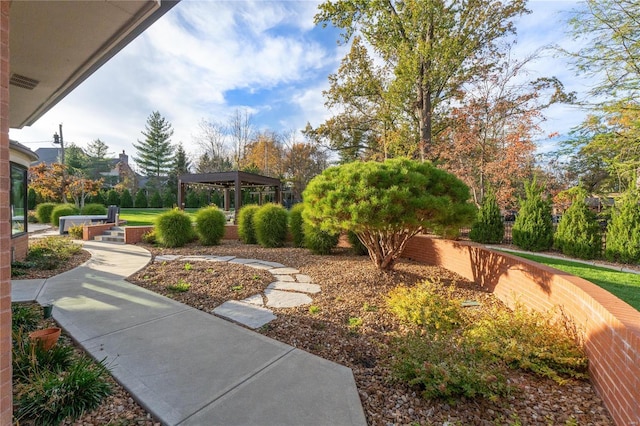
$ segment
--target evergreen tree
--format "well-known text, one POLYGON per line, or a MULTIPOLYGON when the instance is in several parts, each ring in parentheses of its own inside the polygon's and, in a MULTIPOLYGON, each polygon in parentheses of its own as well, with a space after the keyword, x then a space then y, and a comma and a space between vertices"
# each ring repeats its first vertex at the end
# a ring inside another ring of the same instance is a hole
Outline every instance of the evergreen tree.
POLYGON ((176 202, 176 197, 172 192, 168 191, 166 191, 163 196, 162 201, 162 207, 168 208, 172 208, 175 206, 176 202))
POLYGON ((574 193, 574 200, 561 219, 554 237, 554 244, 556 248, 566 255, 585 259, 591 259, 599 257, 602 249, 602 239, 600 227, 598 223, 596 214, 590 210, 586 203, 586 191, 579 189, 569 190, 574 193))
POLYGON ((128 189, 124 189, 121 195, 121 205, 119 205, 123 208, 132 208, 133 206, 133 200, 130 192, 128 189))
POLYGON ((145 139, 133 145, 138 151, 138 156, 133 158, 142 171, 143 175, 147 176, 156 188, 159 184, 159 178, 163 176, 167 176, 171 170, 173 151, 173 147, 170 141, 173 131, 171 125, 158 111, 154 111, 150 115, 145 126, 145 131, 140 132, 145 136, 145 139))
POLYGON ((605 254, 606 260, 628 263, 636 263, 640 262, 640 214, 639 195, 636 187, 632 185, 616 202, 607 231, 605 254))
POLYGON ((198 208, 200 202, 199 197, 197 193, 193 191, 189 191, 186 196, 185 205, 185 207, 190 208, 198 208))
POLYGON ((101 177, 103 172, 109 172, 111 167, 109 157, 109 148, 104 142, 99 139, 96 139, 88 144, 86 150, 86 171, 89 177, 93 179, 97 179, 101 177))
POLYGON ((34 188, 29 188, 28 190, 27 201, 28 209, 33 211, 36 207, 37 201, 37 196, 36 192, 34 188))
POLYGON ((473 224, 469 236, 472 241, 480 243, 491 244, 498 244, 502 242, 504 235, 504 225, 502 216, 494 193, 490 192, 484 199, 480 210, 475 222, 473 224))
POLYGON ((147 208, 148 204, 146 192, 143 188, 139 189, 136 195, 134 202, 134 206, 137 208, 147 208))
POLYGON ((167 187, 170 192, 177 195, 178 178, 182 175, 187 174, 191 172, 192 165, 190 160, 187 155, 181 142, 176 146, 175 155, 171 170, 169 173, 169 178, 167 183, 167 187))
POLYGON ((543 199, 542 194, 543 190, 534 179, 531 183, 525 183, 525 199, 520 201, 520 210, 513 226, 512 233, 513 243, 520 248, 525 250, 536 251, 548 250, 552 246, 553 240, 553 227, 550 201, 543 199))
POLYGON ((108 191, 106 201, 108 206, 109 205, 120 205, 120 196, 117 191, 116 191, 112 189, 108 191))
POLYGON ((154 208, 161 208, 162 206, 162 198, 159 192, 160 191, 154 191, 149 201, 149 207, 154 208))

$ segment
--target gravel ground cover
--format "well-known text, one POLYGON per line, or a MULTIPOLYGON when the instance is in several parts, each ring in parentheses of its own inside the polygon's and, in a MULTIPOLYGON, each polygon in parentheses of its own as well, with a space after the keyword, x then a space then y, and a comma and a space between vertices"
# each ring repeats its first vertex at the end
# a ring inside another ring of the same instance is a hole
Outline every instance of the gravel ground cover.
MULTIPOLYGON (((312 306, 273 310, 278 318, 257 331, 268 336, 351 368, 354 374, 367 420, 370 425, 410 424, 441 425, 612 425, 613 421, 589 381, 571 381, 561 386, 552 381, 517 371, 512 372, 509 378, 518 391, 501 400, 458 400, 455 404, 437 400, 426 401, 420 397, 420 390, 392 380, 390 364, 393 357, 392 338, 403 333, 406 329, 385 306, 385 295, 399 284, 412 285, 427 278, 442 285, 443 290, 451 285, 455 286, 454 296, 480 302, 479 310, 501 305, 500 301, 450 271, 402 260, 391 274, 376 270, 367 257, 352 256, 347 249, 340 249, 332 256, 313 255, 308 250, 291 248, 267 249, 225 240, 221 246, 205 247, 195 244, 176 249, 165 249, 143 244, 152 254, 232 256, 278 262, 298 269, 322 287, 322 292, 313 296, 312 306)), ((244 298, 262 291, 272 280, 269 273, 236 264, 177 260, 152 262, 147 267, 129 278, 130 282, 163 294, 207 312, 227 300, 244 298), (182 282, 189 284, 187 291, 166 288, 182 282)), ((98 409, 79 420, 74 425, 116 424, 121 425, 152 425, 156 424, 123 389, 118 389, 115 394, 98 409)))

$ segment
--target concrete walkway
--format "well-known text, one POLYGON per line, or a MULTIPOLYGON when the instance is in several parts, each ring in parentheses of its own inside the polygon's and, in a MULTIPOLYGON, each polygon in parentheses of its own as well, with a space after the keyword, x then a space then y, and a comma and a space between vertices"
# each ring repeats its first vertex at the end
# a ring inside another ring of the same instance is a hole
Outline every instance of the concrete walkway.
POLYGON ((46 280, 12 280, 12 301, 36 300, 42 304, 54 302, 53 317, 85 350, 98 360, 106 358, 113 375, 134 397, 138 402, 165 425, 365 425, 366 421, 351 370, 345 367, 271 339, 224 320, 126 282, 125 278, 144 267, 152 258, 147 251, 137 246, 90 242, 85 242, 84 247, 93 257, 80 267, 46 280))

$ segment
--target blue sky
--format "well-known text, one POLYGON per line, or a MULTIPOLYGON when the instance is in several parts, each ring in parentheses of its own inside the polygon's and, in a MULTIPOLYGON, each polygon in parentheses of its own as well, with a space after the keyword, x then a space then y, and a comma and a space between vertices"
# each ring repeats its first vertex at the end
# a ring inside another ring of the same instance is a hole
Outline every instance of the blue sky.
MULTIPOLYGON (((150 113, 156 109, 173 125, 172 143, 182 142, 187 152, 197 156, 198 148, 195 140, 201 120, 224 122, 238 109, 248 110, 255 128, 283 132, 302 129, 308 121, 315 127, 332 115, 325 108, 322 93, 328 86, 327 76, 336 71, 347 47, 337 45, 338 30, 313 26, 313 20, 319 1, 216 1, 183 1, 119 53, 31 127, 10 130, 10 137, 34 149, 54 146, 50 141, 59 124, 63 124, 65 144, 74 143, 83 147, 96 138, 105 142, 113 154, 125 151, 131 158, 136 155, 133 143, 142 138, 141 132, 150 113)), ((557 43, 569 48, 573 42, 566 32, 566 12, 579 4, 574 1, 532 1, 528 6, 533 12, 517 21, 518 41, 514 54, 524 56, 548 44, 557 43)), ((571 90, 583 95, 588 89, 588 83, 575 76, 564 59, 547 54, 532 64, 530 77, 556 76, 571 90)), ((557 106, 546 112, 548 119, 543 125, 545 133, 558 132, 563 134, 582 121, 585 112, 569 106, 557 106)), ((549 144, 545 142, 539 149, 546 150, 549 144)))

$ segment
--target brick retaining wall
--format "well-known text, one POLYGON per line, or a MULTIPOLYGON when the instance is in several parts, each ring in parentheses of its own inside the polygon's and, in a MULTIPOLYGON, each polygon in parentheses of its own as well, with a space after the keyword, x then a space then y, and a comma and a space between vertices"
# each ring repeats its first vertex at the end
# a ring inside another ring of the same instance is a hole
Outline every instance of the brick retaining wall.
POLYGON ((584 331, 586 348, 592 381, 617 425, 640 425, 640 312, 601 288, 581 278, 508 254, 498 252, 470 243, 436 239, 424 236, 416 236, 408 244, 403 254, 404 257, 451 270, 489 290, 509 306, 518 301, 535 310, 544 311, 556 306, 561 306, 566 314, 584 331))

